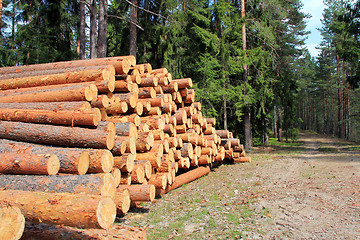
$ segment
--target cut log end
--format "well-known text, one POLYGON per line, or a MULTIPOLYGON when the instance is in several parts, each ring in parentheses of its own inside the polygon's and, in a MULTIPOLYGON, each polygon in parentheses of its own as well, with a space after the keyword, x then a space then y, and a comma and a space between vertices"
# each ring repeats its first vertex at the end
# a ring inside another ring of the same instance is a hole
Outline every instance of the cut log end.
POLYGON ((84 151, 80 154, 78 162, 78 170, 77 170, 79 175, 85 175, 89 168, 89 153, 88 151, 84 151))
POLYGON ((60 163, 59 158, 55 155, 53 154, 48 157, 47 166, 47 171, 49 175, 56 175, 59 171, 60 167, 60 163))
POLYGON ((102 199, 99 202, 96 213, 98 222, 100 227, 104 229, 107 229, 111 227, 115 220, 116 216, 116 205, 112 199, 106 197, 102 199))
POLYGON ((25 219, 19 208, 15 207, 2 207, 4 208, 0 208, 0 239, 15 240, 20 239, 24 231, 25 223, 25 219))
POLYGON ((113 199, 115 199, 116 193, 115 179, 114 178, 110 173, 105 173, 103 177, 104 183, 101 189, 101 196, 108 196, 112 198, 113 199))
POLYGON ((102 154, 101 159, 101 163, 102 169, 104 173, 110 172, 112 169, 114 164, 113 155, 110 151, 107 150, 102 154))

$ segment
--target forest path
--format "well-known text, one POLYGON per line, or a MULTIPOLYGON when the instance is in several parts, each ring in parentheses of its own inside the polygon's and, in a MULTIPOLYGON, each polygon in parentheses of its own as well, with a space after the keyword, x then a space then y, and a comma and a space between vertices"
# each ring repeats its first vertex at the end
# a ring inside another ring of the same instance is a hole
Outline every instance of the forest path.
POLYGON ((128 213, 123 220, 125 224, 136 226, 144 226, 148 228, 148 239, 360 239, 360 146, 343 140, 309 133, 301 133, 297 146, 272 146, 255 148, 246 155, 252 156, 252 163, 236 164, 232 165, 226 164, 214 169, 209 175, 176 189, 156 200, 156 202, 143 205, 143 209, 128 213))

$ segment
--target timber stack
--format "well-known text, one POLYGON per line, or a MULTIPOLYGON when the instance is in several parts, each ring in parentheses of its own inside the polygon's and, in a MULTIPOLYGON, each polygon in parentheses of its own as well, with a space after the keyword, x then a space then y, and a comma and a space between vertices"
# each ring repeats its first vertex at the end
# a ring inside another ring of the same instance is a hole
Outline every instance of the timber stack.
POLYGON ((246 157, 243 145, 228 130, 215 130, 215 118, 207 118, 202 115, 200 102, 195 102, 195 92, 190 78, 174 79, 166 68, 155 69, 149 64, 137 64, 134 56, 117 57, 0 68, 0 159, 0 207, 18 207, 27 221, 62 225, 83 228, 111 228, 117 214, 125 214, 136 202, 153 201, 156 195, 165 193, 210 172, 210 168, 226 162, 250 162, 250 158, 246 157))

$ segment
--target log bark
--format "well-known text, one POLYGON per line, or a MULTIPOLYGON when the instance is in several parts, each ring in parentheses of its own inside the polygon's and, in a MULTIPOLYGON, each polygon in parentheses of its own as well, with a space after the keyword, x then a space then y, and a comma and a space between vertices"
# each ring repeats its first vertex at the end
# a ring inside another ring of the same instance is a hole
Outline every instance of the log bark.
POLYGON ((162 190, 166 189, 167 185, 167 176, 166 174, 156 173, 157 174, 153 174, 148 181, 148 184, 153 185, 154 185, 156 189, 160 189, 162 190))
POLYGON ((131 173, 131 182, 134 183, 143 183, 145 180, 145 171, 143 166, 141 165, 135 165, 133 171, 131 173))
POLYGON ((121 172, 126 173, 130 173, 134 168, 134 163, 136 156, 135 154, 127 153, 120 156, 115 156, 114 159, 114 167, 119 168, 121 172))
POLYGON ((88 149, 89 157, 89 164, 88 173, 108 173, 113 169, 114 163, 113 157, 112 153, 108 150, 104 149, 88 149))
POLYGON ((172 82, 176 82, 178 85, 179 89, 187 88, 191 88, 193 85, 192 79, 190 78, 185 78, 183 79, 173 79, 172 82))
POLYGON ((114 199, 115 197, 115 185, 113 176, 109 173, 102 173, 98 174, 74 175, 53 175, 49 176, 43 175, 0 175, 0 184, 1 188, 12 190, 33 191, 49 192, 66 193, 83 193, 95 195, 108 196, 114 199))
POLYGON ((93 99, 91 102, 91 106, 95 108, 103 109, 104 108, 108 108, 110 105, 110 100, 108 96, 103 94, 102 95, 98 95, 97 98, 93 99))
POLYGON ((34 222, 40 222, 58 225, 74 226, 80 228, 102 228, 106 229, 111 227, 115 220, 116 214, 116 206, 113 200, 109 197, 105 197, 82 194, 54 193, 36 192, 12 190, 2 190, 0 193, 0 204, 18 207, 24 215, 27 220, 34 222))
POLYGON ((250 164, 251 160, 251 157, 238 157, 240 158, 236 158, 232 159, 234 160, 234 162, 238 163, 249 162, 250 164))
POLYGON ((139 116, 135 114, 131 114, 133 115, 121 116, 116 116, 108 117, 107 121, 110 121, 116 123, 118 122, 119 123, 131 122, 135 124, 135 126, 139 126, 141 122, 141 120, 139 116))
POLYGON ((98 69, 92 69, 81 71, 56 74, 36 76, 7 79, 0 80, 0 89, 3 90, 21 88, 25 88, 50 85, 55 85, 71 83, 89 82, 96 81, 106 81, 110 80, 115 81, 115 70, 113 66, 109 66, 107 67, 101 67, 98 69))
POLYGON ((115 202, 118 214, 124 214, 128 212, 130 208, 131 204, 131 202, 130 193, 128 189, 119 189, 119 187, 116 191, 116 195, 115 202))
POLYGON ((120 169, 114 167, 111 171, 112 176, 114 177, 114 181, 116 188, 118 187, 121 181, 121 173, 120 169))
POLYGON ((55 175, 59 172, 60 164, 58 157, 54 154, 50 155, 46 154, 21 154, 9 152, 0 152, 0 160, 1 158, 0 167, 0 173, 11 174, 25 174, 48 175, 55 175))
POLYGON ((115 97, 119 97, 121 101, 125 102, 127 103, 129 108, 135 108, 139 97, 138 92, 133 92, 129 93, 115 93, 114 95, 115 97))
POLYGON ((115 68, 117 74, 127 74, 130 68, 130 63, 137 62, 133 56, 121 56, 119 57, 100 58, 88 60, 78 60, 62 62, 47 63, 43 64, 30 65, 10 67, 5 67, 0 70, 0 74, 18 73, 36 71, 64 68, 82 67, 87 66, 94 66, 113 65, 115 68))
POLYGON ((156 168, 160 167, 161 163, 161 155, 157 152, 147 152, 143 153, 137 153, 136 156, 136 160, 146 160, 150 161, 151 165, 156 168))
POLYGON ((9 90, 5 91, 0 94, 0 103, 23 102, 52 102, 75 101, 91 101, 97 97, 98 91, 96 85, 92 84, 87 84, 88 86, 81 85, 63 86, 55 88, 39 90, 34 90, 14 92, 8 93, 9 90))
POLYGON ((44 110, 18 109, 0 109, 0 120, 9 121, 22 122, 33 123, 52 124, 57 125, 80 126, 97 126, 101 120, 101 114, 99 109, 95 108, 91 110, 81 111, 72 111, 60 110, 56 111, 44 110))
POLYGON ((114 134, 110 132, 99 131, 94 129, 88 129, 76 127, 67 127, 38 124, 16 122, 0 121, 0 137, 3 138, 13 140, 29 142, 65 146, 79 147, 112 149, 114 145, 114 134))
POLYGON ((210 167, 206 166, 207 167, 199 167, 182 174, 177 176, 175 179, 174 183, 170 186, 167 187, 165 191, 161 192, 163 193, 166 193, 172 190, 182 186, 184 184, 186 184, 195 180, 210 173, 210 167))
POLYGON ((143 87, 139 88, 139 99, 155 98, 156 96, 156 92, 154 88, 152 87, 143 87))
POLYGON ((60 164, 59 173, 69 173, 82 175, 86 173, 89 167, 89 153, 87 149, 65 148, 54 147, 28 143, 20 142, 4 139, 0 139, 0 152, 10 152, 20 154, 45 154, 49 155, 54 154, 59 158, 60 164))
POLYGON ((16 240, 20 239, 23 234, 25 226, 25 220, 24 216, 21 212, 21 211, 18 207, 14 207, 6 206, 0 208, 0 239, 12 240, 16 240))
POLYGON ((130 197, 131 201, 136 202, 150 202, 154 201, 155 197, 156 190, 154 185, 150 184, 141 184, 143 185, 137 184, 133 184, 135 185, 131 185, 125 186, 127 185, 121 185, 118 187, 118 191, 123 191, 121 190, 127 189, 130 193, 130 197))
POLYGON ((40 110, 59 111, 63 110, 68 111, 82 111, 91 110, 91 106, 89 102, 87 101, 78 101, 74 102, 48 102, 44 103, 40 102, 36 102, 16 103, 0 103, 0 109, 35 109, 40 110))

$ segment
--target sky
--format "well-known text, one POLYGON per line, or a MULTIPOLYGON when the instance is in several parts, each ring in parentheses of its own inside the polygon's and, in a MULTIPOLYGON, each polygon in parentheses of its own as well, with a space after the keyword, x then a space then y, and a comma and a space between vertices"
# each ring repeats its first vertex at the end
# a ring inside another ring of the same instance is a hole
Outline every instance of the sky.
POLYGON ((310 53, 313 57, 317 56, 319 52, 315 47, 319 45, 322 39, 320 33, 317 29, 322 27, 321 21, 324 7, 323 0, 302 0, 303 4, 303 11, 304 13, 308 13, 312 16, 311 18, 307 20, 307 29, 305 29, 312 32, 308 35, 308 38, 305 43, 310 53))

